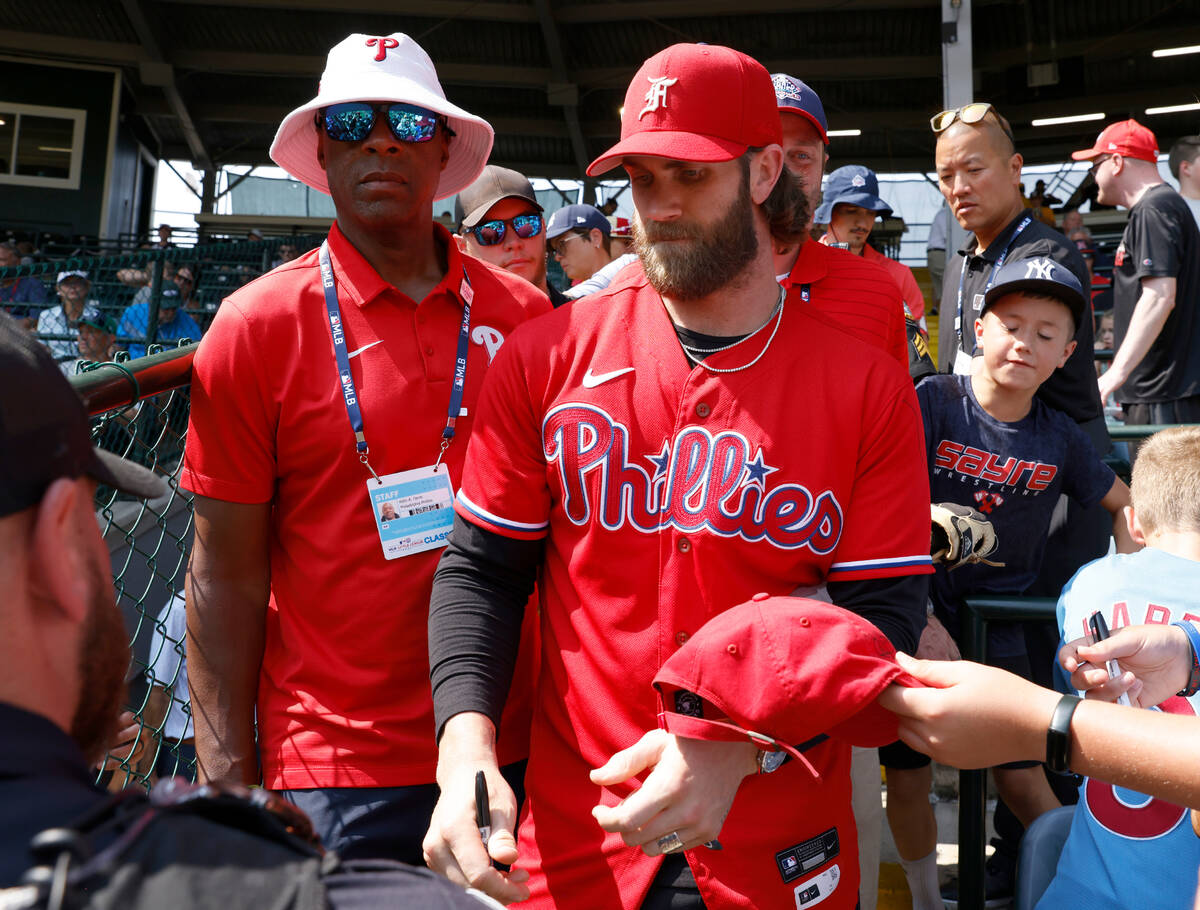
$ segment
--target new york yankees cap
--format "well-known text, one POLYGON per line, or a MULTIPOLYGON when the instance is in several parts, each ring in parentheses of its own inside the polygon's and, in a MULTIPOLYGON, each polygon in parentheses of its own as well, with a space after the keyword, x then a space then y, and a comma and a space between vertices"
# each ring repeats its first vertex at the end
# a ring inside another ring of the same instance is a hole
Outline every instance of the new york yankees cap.
POLYGON ((903 671, 894 660, 895 649, 881 631, 859 615, 833 605, 805 598, 759 595, 708 620, 660 669, 653 680, 663 704, 659 722, 671 733, 690 738, 725 741, 752 741, 767 751, 787 751, 816 774, 798 747, 823 734, 854 745, 872 747, 898 740, 897 717, 876 703, 877 696, 892 682, 915 688, 923 684, 903 671))
POLYGON ((801 116, 813 123, 825 144, 829 145, 827 121, 821 100, 818 94, 801 80, 787 74, 778 73, 771 76, 779 112, 801 116))
POLYGON ((1156 137, 1152 131, 1134 119, 1112 123, 1100 133, 1093 147, 1088 149, 1072 152, 1072 158, 1077 161, 1092 159, 1104 154, 1119 154, 1124 157, 1140 159, 1157 164, 1158 148, 1156 137))
POLYGON ((449 142, 449 159, 439 178, 435 199, 448 198, 471 184, 481 172, 490 155, 494 132, 486 121, 447 101, 430 56, 410 37, 400 32, 381 37, 355 33, 331 48, 316 97, 289 113, 282 122, 270 148, 270 157, 292 176, 326 195, 329 191, 326 175, 317 158, 318 137, 314 117, 316 111, 333 104, 352 101, 409 103, 445 116, 456 135, 449 142))
POLYGON ((814 214, 814 223, 829 224, 834 206, 840 203, 854 205, 874 212, 885 217, 890 216, 893 210, 880 198, 876 174, 869 168, 859 165, 846 165, 835 170, 828 176, 824 191, 823 201, 814 214))
POLYGON ((700 44, 676 44, 647 59, 634 77, 625 96, 620 141, 588 166, 587 176, 596 176, 620 165, 626 155, 648 155, 687 161, 715 162, 733 160, 750 148, 782 143, 781 129, 771 77, 764 67, 752 58, 728 47, 700 44))
POLYGON ((50 484, 59 477, 76 478, 84 475, 144 499, 166 495, 168 488, 164 481, 149 469, 92 446, 87 415, 82 403, 47 349, 6 314, 0 314, 0 474, 4 479, 0 487, 0 517, 14 514, 40 502, 50 484))
POLYGON ((517 198, 530 202, 540 213, 543 209, 529 180, 522 173, 495 165, 487 165, 474 182, 459 193, 455 200, 455 220, 459 227, 468 229, 476 226, 496 203, 507 198, 517 198))
POLYGON ((1077 329, 1085 312, 1086 302, 1081 284, 1073 272, 1064 265, 1048 257, 1037 257, 1008 262, 997 271, 992 287, 986 291, 981 315, 993 304, 1005 295, 1026 291, 1055 297, 1068 306, 1077 329))

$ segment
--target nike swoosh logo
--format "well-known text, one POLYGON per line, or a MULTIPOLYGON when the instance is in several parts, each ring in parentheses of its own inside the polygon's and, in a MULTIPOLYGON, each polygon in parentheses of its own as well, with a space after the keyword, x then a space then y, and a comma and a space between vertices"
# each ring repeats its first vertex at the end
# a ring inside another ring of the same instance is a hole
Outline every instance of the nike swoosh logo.
POLYGON ((382 339, 363 346, 355 350, 348 353, 348 358, 352 358, 369 349, 375 346, 384 343, 382 339))
POLYGON ((586 372, 581 384, 586 388, 593 388, 620 376, 634 371, 635 367, 628 367, 600 374, 594 374, 590 368, 586 372))

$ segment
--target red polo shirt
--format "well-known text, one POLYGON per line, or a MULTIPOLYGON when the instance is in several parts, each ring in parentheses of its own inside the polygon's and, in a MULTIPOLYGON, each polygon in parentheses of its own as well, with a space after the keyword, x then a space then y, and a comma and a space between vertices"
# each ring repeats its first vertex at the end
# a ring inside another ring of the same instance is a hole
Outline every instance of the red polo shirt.
MULTIPOLYGON (((221 306, 195 357, 190 422, 182 485, 202 496, 238 503, 273 503, 270 537, 271 592, 256 706, 265 786, 276 788, 412 785, 435 780, 435 731, 428 677, 427 618, 432 578, 441 550, 385 560, 367 495, 368 470, 359 462, 337 372, 315 250, 236 291, 221 306)), ((546 297, 523 280, 460 253, 446 230, 434 225, 449 260, 445 278, 418 304, 382 279, 334 225, 329 245, 354 382, 357 388, 371 464, 380 475, 431 465, 437 457, 448 406, 462 316, 461 288, 464 266, 474 293, 464 402, 455 437, 443 460, 457 489, 482 382, 492 356, 517 324, 551 309, 546 297)), ((530 622, 498 743, 503 763, 525 757, 535 650, 530 622)))

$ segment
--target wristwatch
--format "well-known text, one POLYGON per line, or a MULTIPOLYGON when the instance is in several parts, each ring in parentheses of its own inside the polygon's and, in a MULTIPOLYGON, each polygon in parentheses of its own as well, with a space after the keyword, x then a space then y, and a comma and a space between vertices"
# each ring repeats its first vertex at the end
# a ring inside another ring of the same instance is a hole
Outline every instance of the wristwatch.
POLYGON ((768 774, 774 772, 786 762, 789 756, 787 752, 783 750, 773 751, 767 751, 759 749, 757 753, 756 760, 758 774, 768 774))

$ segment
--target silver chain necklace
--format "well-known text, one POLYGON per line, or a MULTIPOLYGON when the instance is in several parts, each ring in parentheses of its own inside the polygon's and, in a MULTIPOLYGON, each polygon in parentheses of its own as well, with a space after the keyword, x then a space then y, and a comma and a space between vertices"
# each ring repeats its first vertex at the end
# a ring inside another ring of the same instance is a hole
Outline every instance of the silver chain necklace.
POLYGON ((690 346, 680 340, 681 347, 702 367, 710 372, 723 374, 742 371, 756 364, 765 354, 777 333, 782 320, 783 309, 787 291, 780 287, 779 299, 775 308, 762 325, 745 337, 726 345, 710 349, 703 349, 690 346), (763 330, 773 319, 775 324, 765 344, 758 354, 749 362, 741 366, 730 368, 716 368, 708 365, 704 359, 694 355, 701 354, 711 354, 729 349, 743 343, 763 330))

